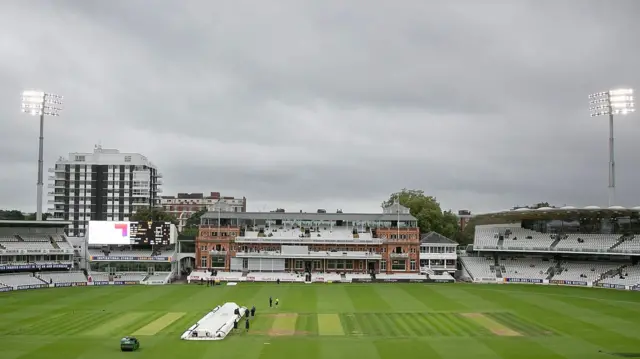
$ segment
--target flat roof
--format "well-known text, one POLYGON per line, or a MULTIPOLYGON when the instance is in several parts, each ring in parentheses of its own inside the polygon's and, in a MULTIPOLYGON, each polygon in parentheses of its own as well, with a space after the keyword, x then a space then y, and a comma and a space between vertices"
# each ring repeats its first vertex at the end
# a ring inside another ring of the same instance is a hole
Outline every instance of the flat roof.
POLYGON ((608 218, 621 217, 640 216, 640 207, 627 208, 615 206, 616 207, 602 208, 595 206, 589 206, 581 208, 566 206, 567 207, 555 208, 545 207, 536 209, 524 208, 475 215, 474 219, 480 221, 494 219, 516 220, 537 219, 553 219, 574 218, 578 217, 587 218, 608 218))
POLYGON ((0 220, 0 227, 47 227, 52 228, 65 227, 71 224, 73 222, 65 221, 50 220, 38 221, 16 220, 0 220))
POLYGON ((217 219, 219 216, 221 219, 272 220, 279 220, 334 221, 342 220, 343 221, 395 221, 399 219, 401 221, 416 221, 416 218, 408 214, 404 214, 364 213, 310 213, 288 212, 220 212, 215 211, 205 213, 201 218, 217 219))

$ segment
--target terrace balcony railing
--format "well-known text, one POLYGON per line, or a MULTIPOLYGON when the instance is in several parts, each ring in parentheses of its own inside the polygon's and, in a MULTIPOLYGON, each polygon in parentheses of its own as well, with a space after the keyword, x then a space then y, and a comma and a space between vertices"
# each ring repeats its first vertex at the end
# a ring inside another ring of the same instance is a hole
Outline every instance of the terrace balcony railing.
POLYGON ((286 237, 278 237, 275 236, 271 237, 236 237, 235 243, 254 243, 277 244, 349 244, 372 245, 379 245, 383 243, 383 239, 369 239, 339 238, 309 237, 298 238, 286 237))
POLYGON ((375 253, 360 251, 343 251, 339 252, 319 251, 311 251, 304 253, 283 253, 279 251, 263 251, 259 252, 236 252, 236 258, 293 258, 316 259, 354 259, 377 260, 382 260, 382 255, 375 253))

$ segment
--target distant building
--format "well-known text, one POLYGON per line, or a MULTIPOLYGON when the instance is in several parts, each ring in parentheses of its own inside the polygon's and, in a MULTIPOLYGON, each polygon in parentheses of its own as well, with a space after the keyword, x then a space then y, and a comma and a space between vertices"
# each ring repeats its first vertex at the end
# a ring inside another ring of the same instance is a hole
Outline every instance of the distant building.
POLYGON ((460 229, 461 231, 465 229, 466 226, 472 217, 471 211, 467 210, 459 210, 458 212, 458 216, 460 229))
MULTIPOLYGON (((383 209, 382 213, 318 213, 286 212, 282 211, 233 213, 229 212, 210 212, 203 215, 196 242, 196 268, 201 269, 210 269, 257 272, 264 271, 366 273, 420 273, 421 248, 420 235, 416 218, 410 215, 409 209, 396 203, 383 209)), ((444 271, 446 262, 431 261, 430 269, 444 271)), ((424 260, 445 258, 434 250, 424 260)), ((455 262, 448 262, 451 268, 455 268, 455 262)))
POLYGON ((49 171, 48 198, 48 211, 51 215, 50 220, 62 220, 71 222, 66 233, 71 236, 85 236, 89 220, 127 221, 138 208, 159 205, 162 181, 162 176, 154 165, 144 155, 137 153, 122 153, 115 149, 104 149, 97 145, 92 153, 70 153, 68 158, 61 157, 49 171))
POLYGON ((182 230, 185 225, 187 220, 195 213, 205 209, 210 212, 246 212, 246 197, 238 198, 227 196, 223 196, 218 192, 211 192, 209 196, 206 196, 202 193, 179 193, 175 196, 162 196, 160 201, 164 211, 173 215, 179 220, 178 230, 182 230))

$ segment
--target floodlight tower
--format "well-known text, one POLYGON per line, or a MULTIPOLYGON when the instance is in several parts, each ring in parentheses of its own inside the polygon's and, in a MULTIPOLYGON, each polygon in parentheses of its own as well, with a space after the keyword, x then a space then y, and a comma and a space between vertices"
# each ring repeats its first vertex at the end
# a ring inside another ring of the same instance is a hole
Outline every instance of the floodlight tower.
POLYGON ((44 119, 45 115, 52 116, 58 116, 61 110, 62 100, 62 96, 52 94, 41 91, 27 90, 22 93, 22 112, 35 116, 40 115, 39 142, 38 170, 37 191, 37 203, 36 220, 41 222, 42 218, 43 186, 43 147, 44 119))
POLYGON ((590 111, 592 117, 607 115, 609 119, 609 206, 613 206, 615 199, 615 172, 614 149, 614 115, 625 115, 635 111, 634 106, 633 89, 617 89, 604 92, 596 93, 589 96, 591 106, 590 111))

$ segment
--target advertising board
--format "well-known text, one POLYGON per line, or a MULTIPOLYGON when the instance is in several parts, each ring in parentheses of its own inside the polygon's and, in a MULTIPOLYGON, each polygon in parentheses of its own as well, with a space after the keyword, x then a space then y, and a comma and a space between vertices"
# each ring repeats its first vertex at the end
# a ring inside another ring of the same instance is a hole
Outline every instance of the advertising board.
POLYGON ((579 286, 586 286, 588 285, 586 281, 581 281, 561 280, 552 280, 551 279, 550 284, 564 285, 579 286))
POLYGON ((520 278, 519 278, 505 278, 505 281, 511 283, 526 283, 539 284, 543 283, 543 280, 541 279, 520 278))

